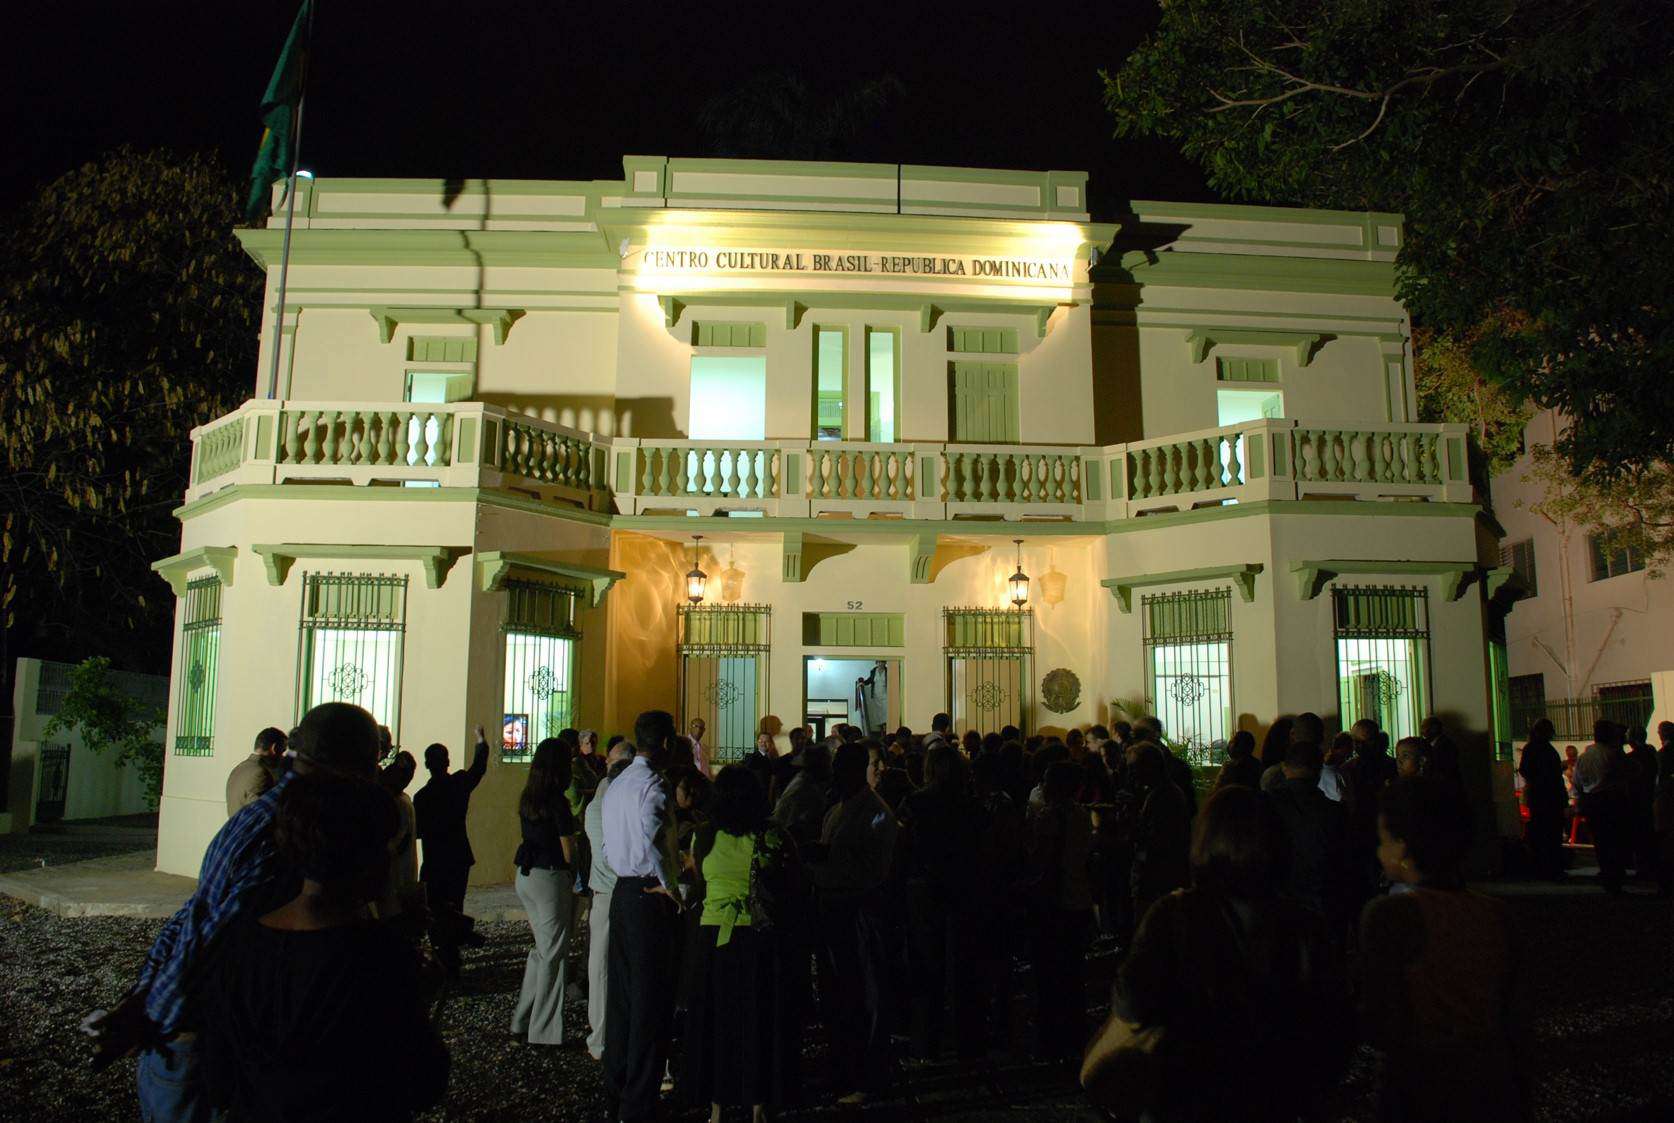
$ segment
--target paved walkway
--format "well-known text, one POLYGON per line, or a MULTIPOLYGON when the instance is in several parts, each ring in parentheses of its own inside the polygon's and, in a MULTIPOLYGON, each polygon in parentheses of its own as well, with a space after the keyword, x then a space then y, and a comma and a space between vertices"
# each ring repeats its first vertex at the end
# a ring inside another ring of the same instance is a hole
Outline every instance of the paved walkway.
MULTIPOLYGON (((153 851, 141 850, 58 865, 49 865, 0 874, 0 893, 65 917, 114 916, 165 918, 173 914, 189 897, 197 880, 155 871, 153 851)), ((521 921, 527 918, 511 884, 471 889, 467 898, 467 912, 482 921, 521 921)))

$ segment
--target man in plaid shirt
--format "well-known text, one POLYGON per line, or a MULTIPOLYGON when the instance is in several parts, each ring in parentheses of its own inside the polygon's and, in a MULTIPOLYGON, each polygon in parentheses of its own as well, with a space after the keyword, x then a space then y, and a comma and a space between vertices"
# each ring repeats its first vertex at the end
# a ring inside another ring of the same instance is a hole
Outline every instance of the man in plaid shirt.
POLYGON ((97 1039, 96 1070, 138 1049, 137 1084, 142 1118, 148 1123, 205 1123, 215 1117, 199 1070, 192 1002, 194 984, 210 961, 218 941, 237 921, 276 907, 296 891, 296 874, 281 863, 274 840, 274 826, 281 795, 291 784, 327 782, 339 776, 375 777, 379 745, 377 724, 367 711, 342 703, 326 703, 308 712, 291 738, 295 766, 278 784, 232 817, 215 836, 206 851, 195 893, 159 932, 135 984, 112 1012, 91 1016, 86 1029, 97 1039))

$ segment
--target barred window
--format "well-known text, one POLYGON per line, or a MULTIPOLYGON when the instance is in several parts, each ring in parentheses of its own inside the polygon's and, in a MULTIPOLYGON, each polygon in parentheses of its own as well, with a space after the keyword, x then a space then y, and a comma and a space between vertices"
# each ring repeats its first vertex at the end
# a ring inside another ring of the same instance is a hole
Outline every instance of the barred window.
POLYGON ((1608 532, 1590 534, 1587 539, 1590 559, 1591 580, 1598 581, 1645 569, 1645 560, 1641 552, 1629 543, 1621 541, 1619 535, 1608 532))
POLYGON ((577 641, 581 636, 574 623, 578 591, 567 587, 516 580, 508 582, 504 629, 502 760, 510 762, 531 761, 535 745, 543 738, 554 736, 573 724, 577 641))
POLYGON ((1346 728, 1361 718, 1371 718, 1393 741, 1416 734, 1429 705, 1428 669, 1429 643, 1427 591, 1422 588, 1386 587, 1337 587, 1332 589, 1341 723, 1346 728))
POLYGON ((212 756, 214 751, 213 743, 221 617, 221 582, 215 576, 189 581, 185 594, 177 688, 177 702, 174 745, 174 754, 186 756, 212 756))
POLYGON ((301 624, 300 699, 302 713, 321 703, 339 701, 361 706, 380 724, 390 728, 393 744, 400 745, 399 729, 407 578, 393 575, 308 574, 304 576, 301 624))
POLYGON ((1163 724, 1165 735, 1186 745, 1189 756, 1208 761, 1210 746, 1231 736, 1233 716, 1231 661, 1230 588, 1153 595, 1142 597, 1143 640, 1146 660, 1148 706, 1163 724))
POLYGON ((947 707, 956 735, 972 730, 985 734, 1012 724, 1027 733, 1032 713, 1033 610, 969 608, 948 608, 943 611, 947 698, 947 707))

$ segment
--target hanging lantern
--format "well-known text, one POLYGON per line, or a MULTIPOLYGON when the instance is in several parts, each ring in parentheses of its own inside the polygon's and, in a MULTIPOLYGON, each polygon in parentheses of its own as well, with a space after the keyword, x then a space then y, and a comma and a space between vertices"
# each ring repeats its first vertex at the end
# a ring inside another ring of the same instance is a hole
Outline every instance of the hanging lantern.
POLYGON ((707 574, 701 569, 698 563, 698 545, 702 540, 702 535, 693 535, 693 567, 686 575, 687 593, 687 600, 694 605, 700 604, 704 599, 706 591, 707 574))
POLYGON ((1030 580, 1023 570, 1021 563, 1021 538, 1014 540, 1017 549, 1017 569, 1009 579, 1009 595, 1012 606, 1021 610, 1027 603, 1029 598, 1029 584, 1030 580))
POLYGON ((745 572, 736 565, 735 551, 729 548, 729 559, 727 567, 720 574, 722 584, 720 598, 723 603, 731 604, 739 602, 743 596, 745 572))

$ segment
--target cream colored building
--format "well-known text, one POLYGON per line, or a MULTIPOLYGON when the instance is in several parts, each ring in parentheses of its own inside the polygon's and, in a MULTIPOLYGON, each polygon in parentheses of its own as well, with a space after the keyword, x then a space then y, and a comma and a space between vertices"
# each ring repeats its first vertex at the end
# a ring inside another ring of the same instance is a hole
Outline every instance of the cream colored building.
POLYGON ((1524 430, 1524 454, 1492 482, 1493 511, 1504 528, 1501 563, 1516 570, 1525 592, 1505 621, 1513 739, 1523 741, 1531 721, 1542 714, 1553 719, 1560 742, 1584 747, 1591 739, 1592 721, 1603 716, 1632 726, 1674 717, 1674 585, 1648 574, 1645 558, 1580 524, 1543 513, 1544 486, 1530 475, 1530 448, 1553 444, 1562 433, 1562 419, 1547 409, 1531 417, 1524 430))
POLYGON ((1458 729, 1486 798, 1491 688, 1487 628, 1500 580, 1495 534, 1470 487, 1463 429, 1415 422, 1407 314, 1392 294, 1399 216, 1142 202, 1113 224, 1089 221, 1084 173, 626 157, 622 180, 595 182, 311 180, 302 185, 283 316, 274 317, 283 220, 238 235, 268 276, 269 308, 249 402, 195 431, 180 553, 157 564, 182 596, 159 867, 190 873, 222 817, 222 783, 255 732, 333 697, 366 704, 416 753, 439 740, 464 757, 473 724, 502 728, 503 741, 470 810, 479 882, 507 880, 527 744, 565 725, 618 732, 647 707, 706 717, 718 755, 743 752, 763 718, 926 726, 944 708, 965 728, 1083 726, 1146 705, 1194 749, 1283 713, 1374 714, 1401 733, 1434 711, 1458 729), (1027 607, 1013 606, 1010 577, 1028 576, 1027 607), (687 602, 692 568, 703 571, 702 604, 687 602))

